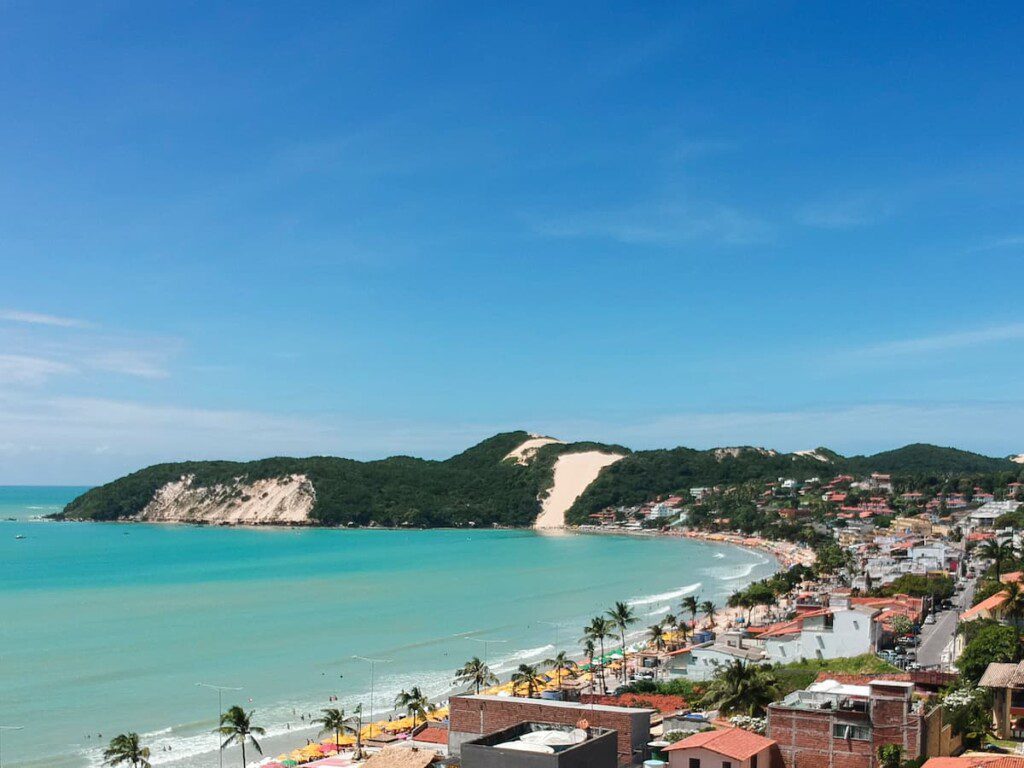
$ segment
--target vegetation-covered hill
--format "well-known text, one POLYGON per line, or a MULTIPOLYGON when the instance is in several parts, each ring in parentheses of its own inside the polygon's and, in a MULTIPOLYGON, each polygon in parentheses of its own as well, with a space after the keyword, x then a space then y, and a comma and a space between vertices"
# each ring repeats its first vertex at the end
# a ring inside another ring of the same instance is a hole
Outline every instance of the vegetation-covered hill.
POLYGON ((605 469, 569 510, 569 523, 583 522, 590 513, 613 505, 641 503, 659 495, 684 491, 695 486, 730 484, 784 476, 803 480, 814 475, 828 477, 840 472, 934 473, 944 475, 994 471, 1022 471, 1022 467, 1007 460, 990 458, 953 449, 918 444, 872 456, 847 459, 823 448, 815 452, 822 458, 745 448, 701 451, 685 448, 632 452, 623 447, 592 443, 554 444, 543 446, 527 466, 502 459, 530 436, 524 431, 499 434, 447 460, 433 461, 401 456, 367 462, 333 457, 271 458, 248 462, 207 461, 157 464, 91 490, 71 502, 57 517, 68 519, 114 520, 137 517, 161 487, 191 474, 197 487, 230 484, 239 478, 250 481, 302 474, 310 480, 316 493, 310 521, 325 525, 446 526, 467 524, 525 526, 532 524, 540 510, 540 499, 551 486, 555 460, 563 453, 598 449, 626 454, 625 458, 605 469))

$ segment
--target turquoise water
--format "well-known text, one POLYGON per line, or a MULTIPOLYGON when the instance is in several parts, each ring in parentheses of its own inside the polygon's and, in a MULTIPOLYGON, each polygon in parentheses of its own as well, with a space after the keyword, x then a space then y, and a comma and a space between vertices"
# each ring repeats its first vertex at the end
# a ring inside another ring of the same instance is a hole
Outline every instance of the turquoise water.
POLYGON ((245 688, 226 696, 225 706, 238 702, 256 710, 255 719, 273 735, 300 726, 296 713, 315 712, 335 695, 346 708, 361 700, 368 707, 369 669, 355 654, 391 660, 376 667, 375 710, 385 710, 399 689, 416 684, 437 695, 450 689, 453 670, 485 648, 467 637, 490 639, 489 660, 499 673, 552 655, 555 643, 574 652, 585 620, 618 599, 631 599, 645 626, 678 607, 682 595, 696 593, 719 602, 745 582, 771 573, 777 564, 761 553, 684 540, 587 535, 544 536, 527 531, 372 531, 320 529, 235 529, 165 525, 57 523, 30 519, 58 509, 82 488, 0 488, 0 724, 25 726, 24 730, 4 733, 4 765, 77 768, 98 763, 97 741, 130 729, 146 735, 155 763, 189 758, 194 765, 209 765, 210 733, 217 710, 216 693, 196 686, 197 681, 245 688))

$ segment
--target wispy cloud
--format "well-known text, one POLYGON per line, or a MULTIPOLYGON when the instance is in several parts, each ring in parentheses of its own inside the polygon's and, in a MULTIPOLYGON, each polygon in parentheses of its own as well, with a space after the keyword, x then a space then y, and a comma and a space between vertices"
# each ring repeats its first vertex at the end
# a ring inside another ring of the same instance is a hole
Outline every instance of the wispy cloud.
POLYGON ((58 375, 74 373, 75 369, 68 364, 43 358, 23 355, 0 354, 0 384, 41 384, 53 377, 58 375))
POLYGON ((77 319, 35 312, 12 309, 0 309, 0 320, 17 323, 66 328, 89 328, 94 326, 90 323, 77 319))
POLYGON ((984 251, 1008 249, 1024 247, 1024 235, 1010 235, 992 239, 972 249, 974 251, 984 251))
POLYGON ((905 339, 886 342, 848 351, 843 355, 861 358, 888 358, 909 355, 913 355, 971 347, 986 344, 1024 339, 1024 323, 1011 323, 986 328, 905 339))
POLYGON ((771 240, 772 228, 765 221, 728 206, 704 204, 666 203, 620 210, 583 212, 538 222, 534 227, 535 231, 546 236, 562 238, 602 238, 633 245, 678 246, 703 241, 708 241, 726 245, 748 245, 771 240))
POLYGON ((819 201, 805 205, 796 212, 796 221, 806 226, 825 229, 849 229, 877 224, 892 215, 895 209, 893 202, 875 194, 863 193, 828 201, 819 201))

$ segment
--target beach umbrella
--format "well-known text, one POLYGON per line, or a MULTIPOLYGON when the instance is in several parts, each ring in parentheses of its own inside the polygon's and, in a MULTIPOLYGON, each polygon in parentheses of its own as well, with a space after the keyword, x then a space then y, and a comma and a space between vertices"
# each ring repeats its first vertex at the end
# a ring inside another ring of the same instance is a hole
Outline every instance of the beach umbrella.
POLYGON ((294 768, 299 762, 290 758, 281 761, 281 764, 287 768, 294 768))

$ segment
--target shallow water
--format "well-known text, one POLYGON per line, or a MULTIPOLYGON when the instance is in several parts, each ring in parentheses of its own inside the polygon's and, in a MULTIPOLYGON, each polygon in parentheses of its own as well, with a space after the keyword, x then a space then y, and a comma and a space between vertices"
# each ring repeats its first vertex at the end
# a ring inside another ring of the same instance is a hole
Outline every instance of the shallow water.
POLYGON ((352 658, 355 654, 390 660, 376 668, 374 709, 384 711, 400 688, 419 685, 431 694, 448 690, 455 669, 471 656, 484 654, 484 638, 491 666, 500 672, 553 655, 555 644, 576 653, 583 623, 617 599, 630 599, 645 626, 678 609, 681 596, 691 592, 720 604, 736 587, 773 572, 777 563, 761 553, 689 540, 587 535, 539 535, 529 531, 360 531, 325 529, 234 529, 162 525, 53 523, 29 519, 58 509, 82 488, 0 488, 0 724, 25 726, 24 730, 4 733, 4 765, 74 768, 98 762, 97 746, 121 731, 139 731, 153 750, 153 764, 194 755, 193 765, 208 765, 218 698, 198 681, 245 688, 225 696, 224 706, 239 703, 256 710, 255 720, 273 734, 301 726, 300 714, 315 712, 336 695, 341 706, 369 705, 369 666, 352 658))

